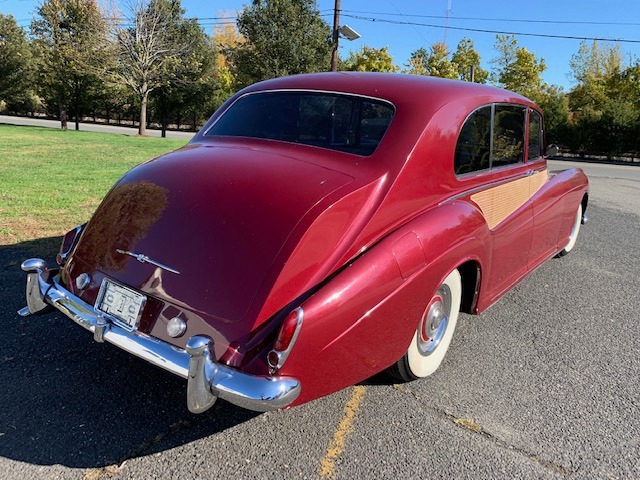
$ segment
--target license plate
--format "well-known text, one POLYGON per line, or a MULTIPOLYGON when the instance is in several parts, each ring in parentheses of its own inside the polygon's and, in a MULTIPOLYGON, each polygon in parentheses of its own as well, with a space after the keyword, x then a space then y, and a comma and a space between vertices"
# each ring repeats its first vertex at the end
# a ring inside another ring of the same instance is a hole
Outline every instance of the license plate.
POLYGON ((102 283, 96 304, 97 309, 110 315, 127 327, 132 330, 136 328, 138 324, 142 309, 146 300, 146 296, 126 287, 114 283, 104 278, 102 283))

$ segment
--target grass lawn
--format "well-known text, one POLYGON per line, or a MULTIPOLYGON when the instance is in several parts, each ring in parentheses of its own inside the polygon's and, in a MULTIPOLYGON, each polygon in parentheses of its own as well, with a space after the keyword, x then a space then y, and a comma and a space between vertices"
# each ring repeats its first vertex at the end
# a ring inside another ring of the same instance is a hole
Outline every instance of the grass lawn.
POLYGON ((59 236, 75 226, 88 220, 103 197, 119 177, 132 167, 148 159, 183 146, 187 140, 140 137, 77 131, 65 131, 47 128, 0 125, 0 246, 11 245, 30 240, 59 236))

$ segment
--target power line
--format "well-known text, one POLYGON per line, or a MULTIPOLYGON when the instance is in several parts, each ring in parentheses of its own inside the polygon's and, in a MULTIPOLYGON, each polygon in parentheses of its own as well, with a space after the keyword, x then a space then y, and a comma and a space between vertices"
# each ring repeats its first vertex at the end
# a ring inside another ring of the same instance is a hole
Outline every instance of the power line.
MULTIPOLYGON (((640 44, 640 40, 630 39, 620 39, 599 37, 579 36, 574 36, 546 34, 506 31, 473 28, 467 27, 460 27, 448 26, 449 29, 453 30, 497 34, 546 38, 584 40, 623 43, 629 43, 640 44)), ((432 28, 445 28, 444 26, 424 23, 403 21, 347 14, 343 13, 343 16, 346 17, 365 21, 387 23, 399 25, 410 25, 427 27, 432 28)))
MULTIPOLYGON (((423 38, 424 41, 428 43, 427 39, 422 34, 414 25, 413 29, 419 36, 423 38)), ((394 15, 399 15, 405 18, 408 18, 400 11, 396 5, 392 3, 392 6, 396 9, 398 13, 394 15)))
MULTIPOLYGON (((613 22, 591 21, 552 20, 520 19, 498 18, 472 17, 467 17, 449 16, 450 20, 460 20, 481 21, 510 22, 547 24, 566 25, 570 24, 575 25, 631 26, 640 26, 639 22, 613 22)), ((385 12, 375 12, 351 10, 341 10, 346 14, 382 15, 385 16, 398 16, 414 18, 425 18, 446 20, 446 16, 436 15, 404 14, 385 12)))

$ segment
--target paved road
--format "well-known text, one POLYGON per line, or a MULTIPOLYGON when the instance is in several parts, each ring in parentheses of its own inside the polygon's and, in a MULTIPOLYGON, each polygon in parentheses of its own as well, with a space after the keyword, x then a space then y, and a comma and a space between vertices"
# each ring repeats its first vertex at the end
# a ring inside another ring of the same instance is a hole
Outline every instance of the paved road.
POLYGON ((636 164, 632 165, 616 165, 603 163, 581 162, 565 160, 548 160, 549 168, 553 170, 558 170, 570 168, 582 168, 590 178, 610 178, 619 179, 640 181, 640 165, 636 164))
POLYGON ((640 182, 620 174, 609 178, 593 177, 589 224, 583 227, 576 249, 566 257, 549 261, 480 317, 462 315, 448 355, 440 370, 431 378, 396 387, 381 377, 291 410, 257 415, 218 401, 215 410, 199 416, 189 415, 184 404, 185 386, 180 380, 132 359, 112 346, 93 343, 90 335, 59 315, 22 319, 13 313, 23 305, 19 260, 31 254, 34 243, 0 251, 0 301, 3 326, 0 337, 0 477, 5 479, 44 478, 81 479, 116 478, 322 478, 515 478, 640 478, 640 330, 638 228, 640 224, 640 182))
POLYGON ((566 161, 549 161, 549 169, 558 170, 570 168, 582 168, 590 179, 590 195, 600 205, 613 209, 640 215, 640 204, 638 198, 640 183, 640 166, 615 165, 566 161))
MULTIPOLYGON (((54 128, 60 128, 60 122, 56 120, 50 120, 37 118, 8 116, 4 115, 0 115, 0 124, 8 124, 26 126, 34 126, 54 128)), ((110 125, 87 123, 80 123, 80 130, 105 133, 112 133, 128 135, 137 135, 137 128, 133 128, 110 125)), ((194 132, 168 131, 166 135, 169 138, 185 138, 189 139, 194 136, 194 132)), ((158 130, 147 129, 147 136, 160 137, 162 133, 158 130)), ((75 122, 68 122, 68 129, 75 129, 75 122)))

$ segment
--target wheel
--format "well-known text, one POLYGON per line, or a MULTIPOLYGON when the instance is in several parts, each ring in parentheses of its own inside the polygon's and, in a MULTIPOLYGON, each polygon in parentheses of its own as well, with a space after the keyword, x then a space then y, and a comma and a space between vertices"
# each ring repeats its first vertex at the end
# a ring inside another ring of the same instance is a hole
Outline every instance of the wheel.
POLYGON ((460 309, 462 284, 459 270, 453 270, 445 279, 442 284, 432 296, 418 323, 418 326, 407 351, 397 363, 388 368, 388 372, 396 379, 405 382, 428 376, 435 372, 440 365, 447 351, 455 329, 460 309))
POLYGON ((559 257, 565 256, 572 250, 575 245, 577 239, 581 224, 582 220, 582 206, 581 203, 578 207, 575 219, 574 220, 574 224, 572 228, 568 244, 556 255, 559 257))

